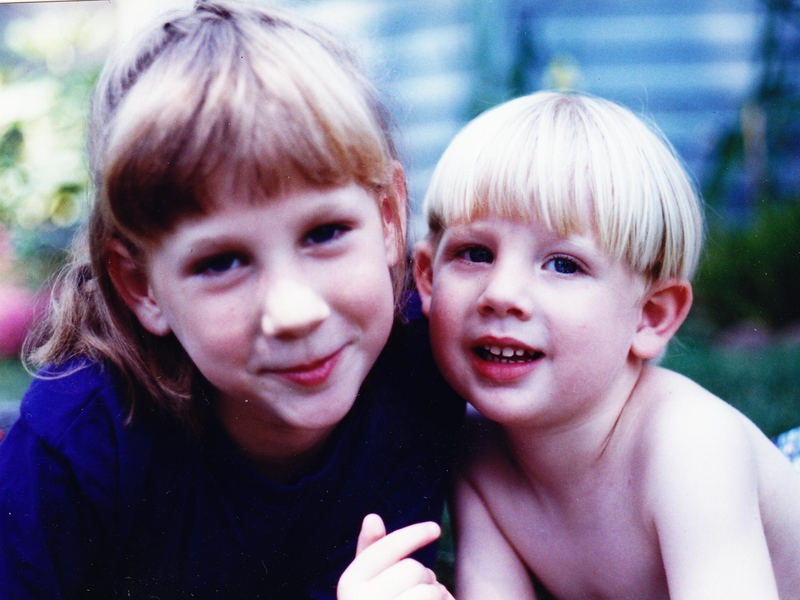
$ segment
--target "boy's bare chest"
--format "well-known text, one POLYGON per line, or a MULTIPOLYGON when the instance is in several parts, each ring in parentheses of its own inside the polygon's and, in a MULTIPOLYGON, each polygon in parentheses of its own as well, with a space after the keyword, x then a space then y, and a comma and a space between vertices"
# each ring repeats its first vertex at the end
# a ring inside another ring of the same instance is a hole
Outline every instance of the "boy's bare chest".
POLYGON ((508 496, 497 489, 481 491, 498 524, 530 570, 559 600, 595 598, 621 599, 668 598, 668 591, 656 533, 641 510, 634 493, 619 484, 608 488, 581 494, 562 504, 544 503, 525 486, 515 485, 515 502, 508 502, 508 496))

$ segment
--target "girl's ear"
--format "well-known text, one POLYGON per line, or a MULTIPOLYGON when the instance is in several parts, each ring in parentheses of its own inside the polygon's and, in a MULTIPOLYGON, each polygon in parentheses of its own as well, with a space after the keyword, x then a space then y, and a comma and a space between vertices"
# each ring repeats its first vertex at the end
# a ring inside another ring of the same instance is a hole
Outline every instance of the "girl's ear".
POLYGON ((676 332, 685 319, 691 306, 693 297, 691 285, 687 280, 679 279, 673 279, 652 287, 646 294, 641 311, 641 319, 631 347, 631 352, 640 359, 647 360, 656 358, 664 349, 671 338, 676 332))
POLYGON ((421 301, 423 314, 429 317, 432 297, 434 248, 432 243, 428 240, 422 240, 415 245, 414 258, 414 277, 416 285, 421 301))
POLYGON ((170 332, 170 328, 162 311, 151 289, 146 272, 134 261, 128 249, 119 240, 112 240, 108 252, 108 271, 113 284, 125 303, 136 316, 144 328, 153 335, 164 336, 170 332))
POLYGON ((404 170, 401 164, 397 161, 392 162, 392 194, 382 197, 380 207, 383 223, 385 245, 389 266, 393 266, 404 260, 405 238, 407 216, 407 191, 404 170))

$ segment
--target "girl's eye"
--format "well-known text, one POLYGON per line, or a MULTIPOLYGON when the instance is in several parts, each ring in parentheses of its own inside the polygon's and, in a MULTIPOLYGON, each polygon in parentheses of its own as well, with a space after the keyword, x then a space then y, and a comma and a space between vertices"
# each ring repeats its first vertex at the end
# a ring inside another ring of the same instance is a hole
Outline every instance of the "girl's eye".
POLYGON ((308 232, 305 237, 304 242, 312 245, 325 243, 334 240, 350 229, 348 226, 340 223, 330 223, 315 227, 308 232))
POLYGON ((462 251, 461 256, 467 261, 475 263, 492 263, 494 257, 492 252, 484 246, 472 246, 462 251))
POLYGON ((231 252, 212 256, 200 262, 195 270, 199 274, 220 274, 244 265, 244 259, 237 253, 231 252))
POLYGON ((574 274, 582 270, 576 261, 566 257, 554 257, 547 263, 545 268, 561 274, 574 274))

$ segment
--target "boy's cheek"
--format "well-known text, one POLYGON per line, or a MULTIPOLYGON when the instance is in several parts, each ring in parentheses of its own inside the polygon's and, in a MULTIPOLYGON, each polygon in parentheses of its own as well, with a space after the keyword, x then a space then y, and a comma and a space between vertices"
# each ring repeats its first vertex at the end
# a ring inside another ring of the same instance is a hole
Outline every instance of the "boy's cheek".
POLYGON ((460 395, 467 398, 470 390, 467 384, 467 378, 468 366, 463 351, 457 342, 451 323, 445 321, 440 313, 434 312, 431 318, 430 334, 431 338, 431 346, 435 362, 443 376, 460 395))

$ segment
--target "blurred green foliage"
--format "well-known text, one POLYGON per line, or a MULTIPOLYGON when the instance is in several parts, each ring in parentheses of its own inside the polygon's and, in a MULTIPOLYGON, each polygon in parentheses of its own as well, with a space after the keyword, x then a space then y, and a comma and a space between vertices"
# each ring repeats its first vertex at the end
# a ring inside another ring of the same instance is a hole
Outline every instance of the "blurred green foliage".
POLYGON ((112 25, 110 12, 31 10, 8 13, 17 17, 4 24, 0 68, 0 174, 0 226, 10 230, 18 267, 15 277, 35 287, 47 279, 63 260, 66 248, 77 223, 85 212, 89 181, 85 150, 87 111, 91 91, 100 65, 106 53, 112 25))
POLYGON ((703 187, 703 194, 709 208, 709 232, 705 255, 695 280, 696 316, 717 328, 727 328, 742 322, 760 323, 776 331, 800 323, 800 166, 800 88, 796 77, 797 57, 800 53, 800 4, 787 0, 763 0, 767 10, 760 51, 761 75, 750 97, 742 107, 739 120, 718 141, 713 158, 713 168, 703 187))
POLYGON ((707 242, 705 255, 694 283, 696 316, 710 322, 717 328, 726 328, 744 322, 763 324, 774 331, 800 323, 800 202, 795 200, 780 204, 763 204, 757 208, 746 228, 735 224, 716 223, 707 242))

